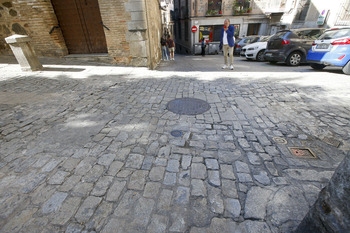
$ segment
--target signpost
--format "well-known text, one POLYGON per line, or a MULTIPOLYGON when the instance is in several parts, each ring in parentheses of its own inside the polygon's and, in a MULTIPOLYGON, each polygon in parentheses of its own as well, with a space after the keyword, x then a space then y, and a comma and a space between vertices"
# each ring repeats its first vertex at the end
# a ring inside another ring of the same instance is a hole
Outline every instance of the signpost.
POLYGON ((194 26, 191 28, 192 32, 197 32, 198 28, 195 26, 194 26))
POLYGON ((198 28, 196 26, 192 26, 191 30, 193 33, 193 54, 195 54, 195 32, 197 32, 198 28))
POLYGON ((328 13, 328 12, 329 11, 324 9, 320 14, 317 21, 317 25, 324 25, 324 23, 328 13))

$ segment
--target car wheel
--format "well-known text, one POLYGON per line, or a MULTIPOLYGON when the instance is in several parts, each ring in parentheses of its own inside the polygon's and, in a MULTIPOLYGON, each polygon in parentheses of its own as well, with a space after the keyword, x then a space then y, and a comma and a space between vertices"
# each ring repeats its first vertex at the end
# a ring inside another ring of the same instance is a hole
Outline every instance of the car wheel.
POLYGON ((345 74, 350 75, 350 60, 343 68, 342 70, 344 73, 345 74))
POLYGON ((311 67, 316 70, 321 70, 326 67, 324 66, 326 65, 320 64, 310 64, 311 67))
POLYGON ((256 60, 260 62, 265 61, 265 59, 264 54, 265 50, 260 50, 262 51, 259 51, 256 57, 256 60))
POLYGON ((286 65, 292 66, 296 66, 300 65, 302 58, 302 56, 300 52, 292 52, 288 57, 286 63, 288 64, 286 65))

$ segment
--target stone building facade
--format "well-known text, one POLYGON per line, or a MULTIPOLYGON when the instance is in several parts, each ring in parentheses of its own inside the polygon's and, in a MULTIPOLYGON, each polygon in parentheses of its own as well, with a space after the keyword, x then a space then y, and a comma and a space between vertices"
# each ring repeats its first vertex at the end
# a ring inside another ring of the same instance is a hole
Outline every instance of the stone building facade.
POLYGON ((154 68, 159 61, 161 56, 159 42, 162 31, 160 6, 158 0, 0 0, 0 54, 13 54, 3 38, 16 34, 28 35, 32 40, 32 45, 39 56, 65 56, 71 54, 101 55, 108 58, 109 62, 122 65, 143 66, 154 68))

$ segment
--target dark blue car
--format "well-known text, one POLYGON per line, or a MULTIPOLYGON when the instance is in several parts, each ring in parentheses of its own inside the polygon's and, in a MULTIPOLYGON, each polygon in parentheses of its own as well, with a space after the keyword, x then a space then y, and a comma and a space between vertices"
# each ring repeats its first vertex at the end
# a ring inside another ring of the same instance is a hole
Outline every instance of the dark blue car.
POLYGON ((350 27, 344 27, 342 28, 337 28, 328 30, 323 34, 313 43, 312 47, 309 51, 307 57, 307 62, 309 62, 312 68, 320 70, 327 66, 335 66, 342 67, 343 72, 348 75, 350 75, 350 27))

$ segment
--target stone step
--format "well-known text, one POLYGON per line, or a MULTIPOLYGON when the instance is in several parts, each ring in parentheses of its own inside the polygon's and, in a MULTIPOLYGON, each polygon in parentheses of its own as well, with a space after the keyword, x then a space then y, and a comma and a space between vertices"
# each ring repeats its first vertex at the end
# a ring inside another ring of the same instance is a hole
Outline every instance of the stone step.
POLYGON ((112 63, 112 59, 108 56, 108 53, 98 53, 94 54, 71 54, 63 57, 67 60, 71 59, 74 60, 84 61, 95 62, 110 63, 108 64, 112 63))

